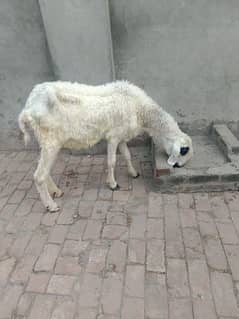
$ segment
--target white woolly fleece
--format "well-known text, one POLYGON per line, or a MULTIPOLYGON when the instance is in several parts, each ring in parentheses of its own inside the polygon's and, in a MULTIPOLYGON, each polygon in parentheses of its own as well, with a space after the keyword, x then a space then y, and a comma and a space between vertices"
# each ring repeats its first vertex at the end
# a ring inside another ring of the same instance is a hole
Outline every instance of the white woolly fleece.
MULTIPOLYGON (((165 140, 166 137, 171 139, 182 134, 175 120, 155 102, 142 90, 134 85, 124 81, 120 81, 98 86, 91 86, 77 83, 63 82, 48 82, 36 85, 30 94, 25 107, 19 117, 19 125, 24 134, 27 134, 24 128, 26 123, 32 127, 40 145, 44 144, 58 143, 63 147, 75 148, 76 149, 86 148, 95 144, 102 139, 122 141, 128 141, 141 133, 146 132, 153 136, 154 140, 168 144, 165 140)), ((165 150, 170 154, 170 150, 165 150)), ((24 138, 28 141, 28 137, 24 138)))

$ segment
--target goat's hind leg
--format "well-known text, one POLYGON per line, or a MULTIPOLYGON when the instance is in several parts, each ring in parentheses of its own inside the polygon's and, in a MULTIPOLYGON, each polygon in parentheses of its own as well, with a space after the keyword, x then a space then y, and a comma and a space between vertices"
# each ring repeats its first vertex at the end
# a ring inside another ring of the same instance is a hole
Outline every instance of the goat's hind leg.
POLYGON ((114 173, 116 162, 116 154, 118 143, 119 142, 114 141, 110 141, 109 143, 108 141, 107 152, 108 170, 107 183, 112 191, 116 190, 120 188, 115 179, 115 175, 114 173))
POLYGON ((49 175, 47 179, 47 183, 48 191, 53 198, 55 197, 57 198, 61 197, 64 193, 61 189, 59 189, 53 180, 50 175, 49 175))
POLYGON ((50 170, 60 149, 58 146, 52 146, 48 147, 42 147, 41 154, 39 162, 37 169, 34 174, 34 178, 37 190, 38 190, 41 199, 46 208, 51 212, 60 210, 59 209, 59 208, 55 202, 54 202, 49 193, 47 184, 49 176, 50 170))

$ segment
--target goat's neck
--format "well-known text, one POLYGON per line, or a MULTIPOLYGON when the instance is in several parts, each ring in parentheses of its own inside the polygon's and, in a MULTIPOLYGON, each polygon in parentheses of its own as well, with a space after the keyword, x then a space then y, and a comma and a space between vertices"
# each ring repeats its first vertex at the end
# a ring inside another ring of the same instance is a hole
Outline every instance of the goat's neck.
POLYGON ((152 103, 152 104, 145 108, 145 128, 148 133, 154 138, 152 139, 160 139, 163 143, 163 139, 170 139, 170 140, 175 137, 175 133, 179 132, 180 130, 177 123, 171 115, 161 108, 158 104, 154 103, 152 103))

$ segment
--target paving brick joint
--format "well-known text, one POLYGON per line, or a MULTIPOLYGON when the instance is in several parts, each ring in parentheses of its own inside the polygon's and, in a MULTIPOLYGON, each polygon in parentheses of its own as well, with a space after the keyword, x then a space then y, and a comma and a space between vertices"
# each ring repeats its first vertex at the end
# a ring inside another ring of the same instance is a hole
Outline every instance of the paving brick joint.
POLYGON ((132 179, 127 175, 126 166, 119 155, 116 171, 117 180, 122 188, 116 192, 111 191, 105 186, 106 168, 106 156, 78 156, 61 153, 53 169, 52 176, 64 192, 64 196, 56 200, 62 210, 53 214, 46 212, 35 189, 32 176, 36 166, 38 156, 37 152, 0 152, 0 319, 24 318, 29 319, 45 318, 90 319, 218 319, 239 319, 239 193, 230 191, 210 193, 198 192, 192 193, 162 194, 153 187, 150 154, 146 148, 136 148, 132 150, 134 164, 142 175, 137 179, 132 179))

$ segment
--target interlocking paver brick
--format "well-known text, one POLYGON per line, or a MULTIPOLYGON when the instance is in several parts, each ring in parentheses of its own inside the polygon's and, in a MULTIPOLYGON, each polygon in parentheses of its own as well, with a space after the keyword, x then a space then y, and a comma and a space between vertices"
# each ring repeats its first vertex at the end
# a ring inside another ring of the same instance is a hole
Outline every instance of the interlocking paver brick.
POLYGON ((95 318, 99 319, 97 317, 97 311, 96 309, 88 308, 83 308, 79 307, 78 312, 78 314, 75 319, 97 319, 95 318))
POLYGON ((141 264, 145 264, 145 253, 146 255, 145 248, 145 241, 136 239, 130 239, 128 246, 128 262, 131 263, 141 264))
POLYGON ((148 218, 147 225, 147 238, 165 239, 164 238, 164 234, 163 219, 148 218))
POLYGON ((22 233, 19 233, 17 237, 9 249, 10 254, 13 256, 17 257, 21 257, 24 253, 25 249, 27 246, 32 236, 32 233, 26 232, 22 233))
POLYGON ((70 294, 74 284, 76 280, 76 277, 64 275, 53 275, 50 279, 47 289, 47 293, 53 294, 64 295, 68 295, 70 294))
POLYGON ((32 272, 34 263, 35 263, 36 257, 37 256, 25 255, 17 264, 15 269, 11 277, 11 282, 18 283, 26 283, 32 272))
POLYGON ((224 250, 220 241, 217 230, 214 223, 210 222, 199 222, 201 237, 202 235, 202 240, 205 252, 209 266, 214 269, 223 270, 227 270, 228 268, 226 257, 224 251, 224 250))
POLYGON ((106 258, 108 250, 107 248, 98 246, 98 247, 91 249, 88 262, 86 269, 87 272, 98 273, 102 272, 104 270, 106 263, 106 258))
POLYGON ((217 313, 221 316, 234 317, 238 317, 239 315, 239 309, 237 305, 236 298, 234 294, 233 288, 233 284, 232 279, 230 275, 226 273, 221 273, 216 271, 211 273, 212 289, 214 298, 216 306, 217 313))
POLYGON ((127 296, 144 298, 144 284, 145 278, 144 274, 145 270, 144 266, 138 265, 128 265, 126 270, 125 289, 125 293, 127 296))
POLYGON ((10 204, 18 204, 22 201, 25 196, 26 192, 22 190, 15 190, 15 191, 9 199, 8 202, 10 204))
POLYGON ((51 313, 53 309, 54 305, 56 301, 56 297, 52 295, 36 295, 36 297, 33 304, 28 318, 31 319, 46 319, 50 318, 51 313))
POLYGON ((171 299, 169 303, 169 317, 172 318, 178 318, 191 319, 195 318, 193 316, 191 300, 189 299, 171 299))
POLYGON ((89 243, 85 241, 69 240, 65 240, 64 245, 62 249, 61 254, 63 256, 71 256, 75 257, 80 255, 82 252, 86 250, 89 244, 89 243))
POLYGON ((219 318, 217 317, 213 301, 211 300, 205 300, 202 298, 194 298, 193 301, 193 309, 195 318, 200 319, 206 319, 204 318, 211 319, 215 319, 219 318))
POLYGON ((12 217, 13 218, 14 213, 17 208, 17 205, 15 204, 7 204, 7 206, 6 204, 2 210, 1 208, 0 217, 1 219, 9 221, 12 217))
POLYGON ((202 258, 203 250, 201 243, 201 240, 199 232, 197 229, 198 228, 189 227, 185 227, 187 228, 183 228, 183 236, 184 244, 186 248, 186 254, 188 259, 198 258, 202 258))
POLYGON ((233 280, 239 281, 239 245, 224 245, 225 253, 226 251, 227 258, 232 274, 233 280))
POLYGON ((210 211, 211 209, 211 204, 207 193, 197 193, 193 195, 195 196, 194 197, 196 210, 201 211, 210 211))
POLYGON ((226 192, 224 193, 225 197, 225 200, 228 205, 230 210, 233 211, 238 211, 239 203, 239 197, 237 192, 226 192))
POLYGON ((141 214, 139 215, 133 215, 129 216, 131 220, 130 229, 130 238, 143 239, 145 238, 146 232, 146 216, 145 214, 141 214))
POLYGON ((239 244, 239 238, 237 234, 236 233, 234 226, 232 224, 222 223, 224 224, 218 223, 217 222, 217 226, 221 240, 222 240, 223 244, 239 244))
POLYGON ((7 283, 8 279, 8 278, 14 267, 16 262, 16 259, 13 257, 8 257, 5 259, 0 260, 0 287, 2 287, 7 283))
POLYGON ((102 236, 103 238, 107 239, 111 239, 111 240, 115 239, 119 239, 123 237, 122 236, 127 234, 128 230, 126 226, 118 225, 105 225, 103 229, 102 236))
POLYGON ((26 248, 25 253, 28 254, 32 255, 39 256, 47 240, 48 234, 48 232, 44 229, 38 229, 33 235, 26 248))
POLYGON ((53 214, 49 212, 47 213, 45 213, 42 218, 41 223, 43 225, 48 226, 52 226, 56 224, 56 221, 59 215, 59 214, 60 213, 56 212, 53 214))
POLYGON ((148 216, 152 218, 152 217, 156 218, 163 217, 163 200, 160 194, 151 192, 150 194, 149 192, 149 203, 148 212, 148 216))
POLYGON ((215 219, 221 222, 225 222, 230 221, 230 216, 228 208, 225 202, 223 194, 221 195, 219 195, 211 197, 210 200, 213 214, 215 219))
POLYGON ((64 240, 67 234, 69 227, 68 225, 55 225, 51 230, 51 231, 48 238, 48 242, 53 243, 60 244, 65 241, 64 240))
POLYGON ((185 209, 193 209, 194 207, 194 199, 192 194, 190 193, 179 193, 178 196, 178 203, 180 208, 185 209))
POLYGON ((12 234, 4 234, 4 236, 0 236, 0 258, 3 258, 7 256, 8 254, 8 250, 10 246, 11 248, 12 241, 13 243, 14 238, 12 234))
POLYGON ((3 319, 7 318, 11 318, 15 309, 16 309, 19 298, 21 296, 23 289, 24 288, 20 285, 10 285, 5 288, 3 293, 0 299, 0 310, 1 308, 0 314, 0 318, 3 319))
POLYGON ((107 219, 107 224, 117 225, 121 225, 126 226, 127 224, 127 215, 121 212, 108 212, 107 214, 106 221, 107 219))
POLYGON ((197 224, 196 217, 194 209, 186 208, 180 208, 179 211, 180 216, 181 220, 182 227, 197 227, 197 224))
POLYGON ((184 256, 184 250, 181 231, 180 224, 180 222, 177 205, 170 203, 164 206, 165 216, 165 230, 166 250, 166 254, 168 257, 177 258, 183 258, 184 256))
POLYGON ((38 213, 40 214, 31 214, 27 216, 26 217, 22 225, 21 230, 26 232, 35 231, 38 227, 40 224, 42 218, 42 214, 38 213))
POLYGON ((147 267, 146 265, 147 271, 149 271, 164 273, 165 271, 165 246, 164 241, 156 239, 152 239, 147 242, 147 250, 146 248, 147 256, 146 261, 147 267))
POLYGON ((169 292, 170 296, 175 298, 180 297, 189 297, 189 285, 187 277, 187 273, 185 261, 181 259, 168 259, 167 261, 168 265, 167 272, 167 279, 169 292))
POLYGON ((86 189, 83 194, 82 198, 85 200, 91 200, 89 201, 96 200, 98 196, 98 188, 89 188, 91 189, 86 189))
POLYGON ((104 278, 103 283, 102 293, 101 302, 100 300, 102 310, 104 314, 117 314, 120 310, 122 296, 123 284, 123 275, 118 273, 112 272, 106 274, 108 275, 104 278))
POLYGON ((56 274, 67 275, 80 275, 82 268, 80 264, 79 265, 79 260, 77 257, 65 256, 63 257, 59 257, 56 262, 55 271, 56 274))
POLYGON ((91 216, 92 214, 95 203, 94 201, 81 201, 79 205, 78 213, 80 217, 85 218, 87 218, 91 216))
POLYGON ((127 246, 126 243, 123 242, 118 240, 116 240, 112 242, 110 247, 107 259, 107 268, 112 270, 116 272, 123 272, 125 267, 126 261, 127 246))
POLYGON ((55 307, 51 316, 51 319, 63 319, 61 318, 73 319, 76 311, 76 307, 75 303, 71 300, 64 300, 64 298, 62 297, 58 297, 57 299, 57 303, 55 307))
POLYGON ((97 306, 99 302, 101 285, 101 278, 97 275, 89 273, 86 273, 83 280, 80 292, 79 307, 97 307, 97 306))
POLYGON ((192 292, 192 297, 195 298, 200 298, 206 300, 212 300, 212 296, 210 286, 209 274, 209 270, 205 260, 189 260, 188 263, 189 275, 189 279, 192 292))
POLYGON ((25 293, 20 297, 16 310, 16 314, 19 316, 26 317, 32 304, 34 300, 34 295, 30 293, 25 293))
POLYGON ((145 299, 145 306, 146 318, 168 318, 168 299, 167 294, 166 277, 164 274, 148 273, 146 275, 145 299))
POLYGON ((74 224, 70 226, 69 231, 66 237, 69 239, 75 240, 79 240, 83 238, 83 234, 85 230, 87 224, 87 220, 77 220, 74 224))
POLYGON ((133 298, 124 298, 123 306, 122 310, 122 314, 121 318, 124 319, 144 319, 144 301, 143 299, 133 298))
POLYGON ((25 216, 29 214, 30 213, 33 206, 35 202, 35 200, 33 199, 24 199, 21 203, 16 210, 15 215, 18 216, 25 216))
POLYGON ((108 201, 99 200, 94 202, 93 211, 91 217, 93 219, 98 219, 105 220, 106 216, 106 215, 110 209, 111 202, 109 201, 108 201))
POLYGON ((43 251, 40 255, 35 265, 34 270, 37 271, 51 271, 54 267, 56 260, 60 250, 60 248, 58 245, 52 244, 46 244, 44 247, 43 251))
POLYGON ((88 220, 88 221, 83 237, 84 240, 96 240, 100 238, 102 228, 103 224, 102 221, 98 220, 88 220))
POLYGON ((50 275, 51 274, 42 272, 43 273, 32 273, 28 282, 28 284, 26 288, 26 291, 37 293, 44 293, 48 284, 50 276, 50 275))

